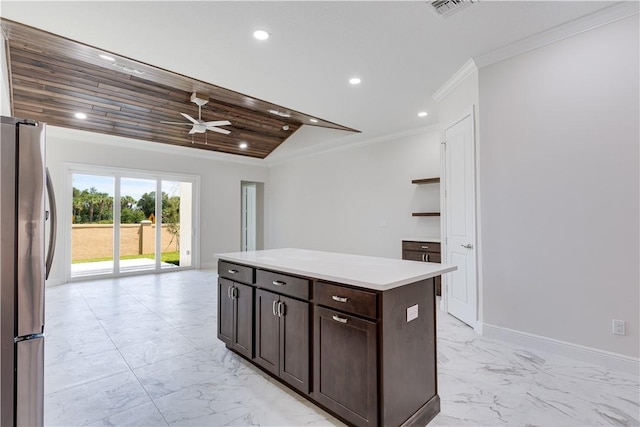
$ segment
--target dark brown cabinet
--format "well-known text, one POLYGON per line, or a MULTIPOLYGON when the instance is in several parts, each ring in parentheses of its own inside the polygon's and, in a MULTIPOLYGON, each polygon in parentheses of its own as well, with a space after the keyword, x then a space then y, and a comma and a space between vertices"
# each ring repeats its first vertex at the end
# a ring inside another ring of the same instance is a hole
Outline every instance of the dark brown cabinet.
POLYGON ((363 426, 377 426, 378 381, 377 376, 377 326, 375 322, 359 318, 352 315, 322 307, 316 307, 314 322, 314 396, 317 401, 354 425, 363 426))
POLYGON ((261 289, 256 289, 255 318, 255 355, 254 362, 304 393, 310 393, 309 373, 310 369, 309 340, 309 303, 261 289))
MULTIPOLYGON (((441 261, 441 245, 439 242, 425 241, 418 241, 402 240, 402 258, 406 260, 440 263, 441 261)), ((435 287, 436 295, 441 296, 441 276, 437 276, 435 279, 435 287)))
POLYGON ((430 278, 382 291, 364 287, 337 283, 221 261, 219 265, 218 336, 228 348, 240 354, 262 369, 352 426, 359 427, 425 425, 440 411, 440 401, 437 392, 434 279, 430 278), (242 279, 249 283, 239 283, 232 279, 242 279))
POLYGON ((249 358, 253 358, 253 287, 239 283, 223 278, 219 278, 218 295, 218 310, 219 314, 218 323, 218 338, 222 340, 228 347, 249 358))

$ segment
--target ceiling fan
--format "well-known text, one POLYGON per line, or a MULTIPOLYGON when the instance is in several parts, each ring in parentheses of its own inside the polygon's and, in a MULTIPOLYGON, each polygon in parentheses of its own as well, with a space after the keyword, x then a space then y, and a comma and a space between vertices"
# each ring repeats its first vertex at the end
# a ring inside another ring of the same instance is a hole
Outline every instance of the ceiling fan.
POLYGON ((229 130, 219 128, 218 126, 230 125, 231 124, 228 120, 218 121, 209 121, 205 122, 201 117, 201 107, 209 102, 208 96, 194 92, 191 96, 190 101, 198 105, 198 120, 185 113, 179 113, 190 121, 188 122, 168 122, 162 121, 163 124, 186 125, 192 126, 192 127, 188 134, 202 133, 206 133, 207 130, 229 135, 229 130))

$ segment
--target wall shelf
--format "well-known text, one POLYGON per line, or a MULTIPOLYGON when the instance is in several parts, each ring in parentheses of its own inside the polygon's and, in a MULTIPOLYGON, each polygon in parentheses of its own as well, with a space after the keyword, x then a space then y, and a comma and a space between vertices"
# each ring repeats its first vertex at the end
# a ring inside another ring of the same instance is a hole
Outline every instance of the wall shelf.
MULTIPOLYGON (((413 185, 414 184, 426 184, 439 183, 440 181, 440 177, 434 177, 430 178, 416 179, 412 180, 413 185)), ((411 216, 418 217, 436 216, 440 217, 440 212, 414 212, 411 216)))
POLYGON ((439 183, 440 181, 440 177, 436 177, 434 178, 416 179, 412 180, 412 183, 415 184, 422 184, 439 183))

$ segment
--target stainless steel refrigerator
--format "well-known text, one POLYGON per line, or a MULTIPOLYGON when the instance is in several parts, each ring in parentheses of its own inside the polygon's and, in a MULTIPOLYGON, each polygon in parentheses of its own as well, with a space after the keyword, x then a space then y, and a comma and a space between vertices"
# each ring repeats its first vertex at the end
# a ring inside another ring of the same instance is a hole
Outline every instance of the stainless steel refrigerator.
POLYGON ((44 368, 44 298, 45 282, 51 267, 55 242, 55 201, 48 172, 45 167, 45 124, 7 117, 1 117, 0 160, 0 238, 1 242, 0 269, 0 426, 43 426, 44 368), (49 237, 45 237, 45 222, 50 218, 49 237), (48 239, 48 251, 45 246, 48 239))

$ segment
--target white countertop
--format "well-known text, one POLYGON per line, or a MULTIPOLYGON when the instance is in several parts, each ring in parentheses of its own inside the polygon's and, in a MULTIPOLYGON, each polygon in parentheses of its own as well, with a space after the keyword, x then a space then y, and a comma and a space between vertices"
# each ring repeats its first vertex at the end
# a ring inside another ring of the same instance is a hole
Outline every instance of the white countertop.
POLYGON ((422 242, 426 242, 441 243, 441 238, 439 237, 413 237, 411 238, 405 238, 401 240, 405 241, 422 242))
POLYGON ((373 290, 384 291, 456 270, 456 266, 452 265, 347 254, 287 248, 256 251, 215 254, 216 258, 267 269, 352 285, 373 290))

